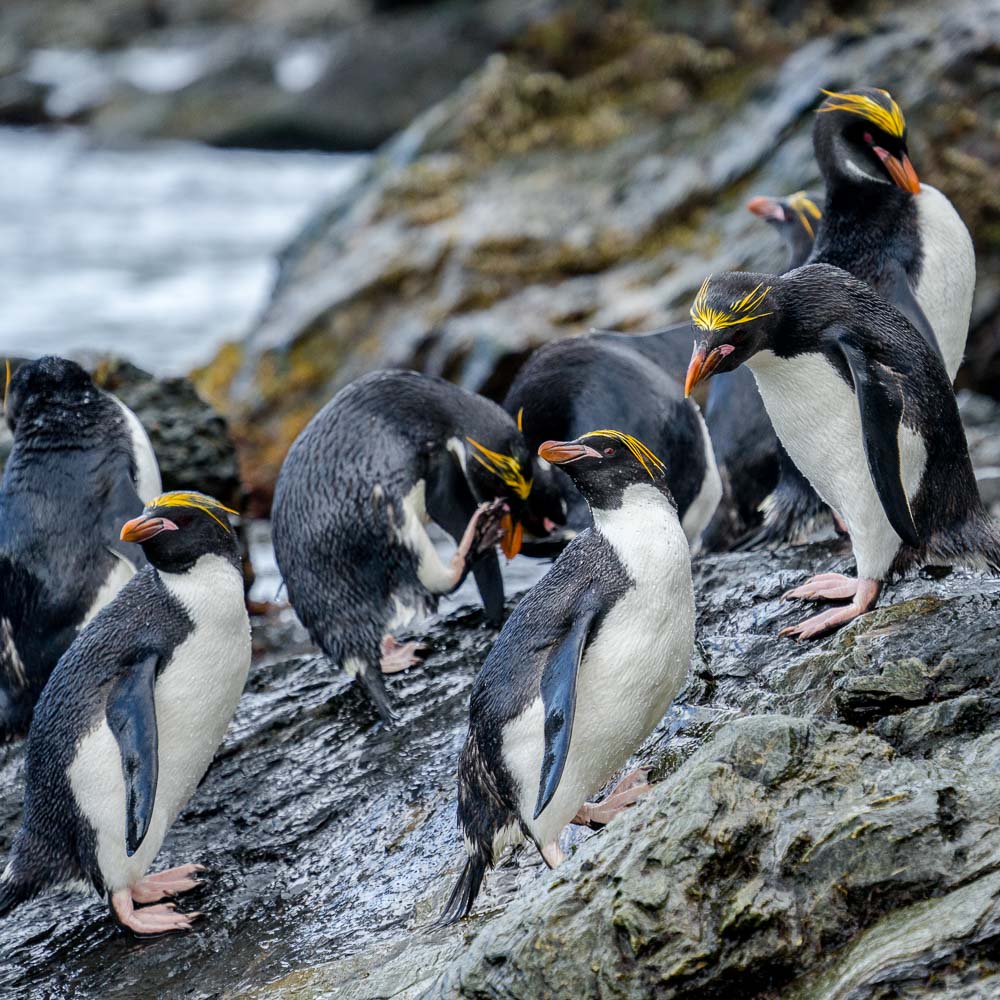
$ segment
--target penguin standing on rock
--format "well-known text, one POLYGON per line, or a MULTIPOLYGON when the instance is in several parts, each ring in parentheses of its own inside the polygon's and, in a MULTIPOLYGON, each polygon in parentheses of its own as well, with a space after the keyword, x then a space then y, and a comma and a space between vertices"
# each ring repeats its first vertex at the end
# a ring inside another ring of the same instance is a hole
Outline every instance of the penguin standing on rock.
POLYGON ((1000 538, 980 499, 951 382, 937 351, 867 284, 829 265, 807 265, 780 277, 736 272, 706 279, 690 311, 698 339, 686 382, 686 392, 706 377, 748 363, 780 441, 824 501, 841 517, 849 532, 857 564, 857 579, 831 573, 819 575, 785 595, 790 599, 850 601, 782 631, 782 635, 811 639, 834 629, 875 606, 883 584, 917 565, 964 563, 1000 572, 1000 538))
POLYGON ((195 888, 200 865, 190 864, 146 876, 173 821, 194 792, 212 760, 239 701, 250 663, 251 645, 237 542, 222 505, 198 493, 169 493, 152 500, 141 514, 121 527, 121 539, 142 547, 149 562, 81 632, 57 665, 39 701, 28 740, 23 822, 0 880, 0 916, 50 886, 85 878, 107 899, 116 922, 140 936, 188 929, 197 913, 181 913, 162 900, 195 888))
POLYGON ((689 550, 659 460, 637 439, 615 430, 593 431, 572 442, 547 441, 539 450, 545 460, 566 470, 591 505, 594 524, 569 543, 548 574, 520 600, 485 661, 472 691, 469 732, 458 766, 458 820, 469 858, 440 919, 447 924, 471 912, 485 873, 509 847, 530 838, 550 868, 564 860, 558 839, 567 823, 604 824, 648 789, 643 772, 630 773, 601 804, 587 802, 621 769, 661 719, 686 679, 693 644, 694 606, 689 550))
POLYGON ((826 186, 825 209, 809 262, 832 264, 865 281, 900 311, 941 356, 950 380, 954 380, 965 349, 975 283, 975 252, 967 229, 949 200, 934 187, 920 182, 908 154, 906 121, 897 103, 886 90, 863 87, 847 93, 829 92, 817 111, 813 132, 815 156, 826 186))
POLYGON ((401 670, 417 661, 418 644, 399 645, 391 633, 412 619, 435 610, 439 596, 454 591, 472 570, 489 620, 500 623, 505 595, 494 545, 499 541, 509 559, 518 552, 523 534, 519 519, 532 488, 530 455, 514 422, 498 405, 441 379, 405 371, 382 371, 363 376, 340 391, 310 422, 291 447, 278 478, 272 514, 274 549, 293 608, 328 658, 358 680, 385 719, 392 719, 381 674, 401 670), (459 544, 453 558, 443 563, 425 527, 431 519, 459 544))
POLYGON ((4 402, 5 416, 15 440, 0 483, 0 741, 25 734, 35 704, 55 664, 78 632, 146 562, 140 547, 119 539, 120 523, 142 511, 143 502, 160 492, 159 470, 149 440, 135 415, 113 395, 98 389, 78 364, 54 356, 22 364, 8 379, 4 402))

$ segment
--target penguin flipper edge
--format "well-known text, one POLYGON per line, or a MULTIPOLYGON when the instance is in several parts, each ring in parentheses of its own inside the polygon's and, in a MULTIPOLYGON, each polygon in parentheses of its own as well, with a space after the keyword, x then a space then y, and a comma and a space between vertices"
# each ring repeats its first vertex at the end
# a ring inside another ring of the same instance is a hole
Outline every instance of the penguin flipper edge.
POLYGON ((897 261, 891 261, 882 272, 881 290, 886 300, 896 308, 924 338, 937 356, 943 360, 943 356, 934 330, 919 303, 910 285, 904 269, 897 261))
POLYGON ((126 852, 129 857, 135 854, 147 833, 153 812, 158 778, 158 734, 154 696, 156 669, 160 659, 159 654, 151 653, 132 664, 113 686, 109 694, 106 711, 108 725, 119 746, 125 788, 126 852))
POLYGON ((902 480, 898 434, 903 410, 902 391, 889 370, 876 371, 872 360, 856 345, 851 342, 849 332, 837 337, 837 343, 849 367, 855 388, 860 414, 864 447, 872 480, 885 513, 892 527, 903 540, 912 546, 919 546, 919 537, 902 480))
POLYGON ((581 595, 571 626, 560 642, 553 647, 543 671, 540 684, 545 714, 543 755, 538 796, 534 813, 535 820, 548 805, 557 790, 565 766, 571 739, 575 713, 577 676, 585 648, 595 620, 601 609, 601 604, 595 589, 591 587, 581 595))

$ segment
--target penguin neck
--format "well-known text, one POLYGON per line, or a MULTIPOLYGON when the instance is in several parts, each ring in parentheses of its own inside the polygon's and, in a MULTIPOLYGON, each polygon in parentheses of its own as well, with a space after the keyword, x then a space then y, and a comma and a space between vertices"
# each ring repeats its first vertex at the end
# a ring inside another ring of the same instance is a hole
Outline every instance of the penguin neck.
POLYGON ((67 450, 80 450, 102 445, 109 440, 109 429, 106 424, 109 417, 121 419, 116 407, 110 414, 104 399, 89 399, 68 403, 47 401, 31 411, 19 415, 14 435, 15 443, 19 449, 38 451, 67 450))
POLYGON ((622 491, 620 504, 616 507, 591 507, 595 531, 608 542, 637 585, 657 581, 662 583, 665 576, 670 576, 676 566, 689 565, 689 548, 672 501, 655 483, 634 483, 622 491))
POLYGON ((891 236, 900 230, 900 221, 909 217, 915 210, 914 196, 891 183, 852 181, 840 176, 830 184, 822 222, 809 261, 833 263, 855 273, 851 265, 857 255, 859 243, 863 243, 864 257, 888 249, 891 236))

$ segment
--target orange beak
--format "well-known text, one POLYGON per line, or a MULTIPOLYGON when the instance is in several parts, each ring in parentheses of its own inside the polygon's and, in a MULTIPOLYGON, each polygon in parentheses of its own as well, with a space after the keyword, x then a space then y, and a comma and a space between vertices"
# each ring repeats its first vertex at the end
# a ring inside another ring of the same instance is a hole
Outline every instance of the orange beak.
POLYGON ((733 345, 725 344, 714 349, 706 355, 704 346, 699 347, 696 343, 686 376, 685 385, 685 398, 689 397, 695 386, 710 377, 724 358, 731 354, 735 349, 733 345))
POLYGON ((523 537, 523 526, 508 513, 502 518, 500 523, 504 533, 500 543, 502 551, 508 560, 513 559, 521 549, 523 537))
POLYGON ((749 201, 746 206, 749 211, 762 219, 779 222, 785 222, 784 209, 777 200, 763 196, 756 196, 749 201))
POLYGON ((539 456, 552 464, 565 464, 586 457, 601 459, 601 454, 589 446, 573 442, 563 442, 551 440, 543 443, 538 450, 539 456))
POLYGON ((178 526, 167 518, 151 517, 146 513, 127 522, 121 529, 120 537, 123 541, 141 544, 146 541, 165 531, 177 531, 178 526))
POLYGON ((918 176, 907 154, 903 154, 901 158, 894 157, 881 147, 873 146, 873 150, 880 159, 893 181, 901 188, 913 194, 920 193, 921 188, 918 176))

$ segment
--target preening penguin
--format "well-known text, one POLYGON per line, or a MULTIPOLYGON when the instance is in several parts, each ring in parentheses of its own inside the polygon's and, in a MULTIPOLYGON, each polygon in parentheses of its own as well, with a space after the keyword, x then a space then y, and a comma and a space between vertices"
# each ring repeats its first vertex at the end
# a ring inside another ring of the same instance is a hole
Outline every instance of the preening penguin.
POLYGON ((4 410, 15 441, 0 484, 0 741, 26 733, 34 706, 55 664, 80 630, 146 562, 140 547, 119 540, 120 524, 141 512, 144 501, 160 491, 159 471, 149 440, 134 414, 112 395, 97 388, 78 364, 54 356, 20 365, 5 387, 4 410))
POLYGON ((191 864, 146 876, 174 819, 190 798, 207 769, 235 711, 249 670, 251 643, 237 543, 223 507, 214 499, 198 493, 169 493, 152 500, 141 514, 121 527, 121 538, 144 549, 148 562, 80 634, 57 664, 37 706, 27 745, 24 817, 0 883, 0 915, 50 886, 85 878, 105 897, 118 924, 142 935, 187 929, 196 915, 176 912, 171 903, 135 908, 195 888, 200 865, 191 864))
MULTIPOLYGON (((504 408, 516 418, 529 448, 534 450, 549 438, 573 439, 596 426, 614 426, 648 443, 665 462, 667 479, 688 541, 694 546, 714 514, 723 491, 709 432, 697 406, 684 398, 682 387, 667 372, 634 349, 630 341, 643 339, 602 334, 556 341, 538 348, 520 369, 504 401, 504 408)), ((591 524, 590 509, 571 477, 559 468, 551 472, 566 509, 566 527, 562 537, 571 537, 591 524)), ((536 460, 543 472, 549 473, 544 457, 536 460)))
POLYGON ((939 190, 920 182, 908 154, 906 122, 900 107, 886 90, 864 87, 846 93, 824 92, 827 96, 817 111, 813 133, 814 152, 826 186, 826 205, 809 263, 830 263, 871 284, 887 301, 894 305, 941 355, 949 377, 952 381, 961 363, 968 331, 975 280, 975 255, 969 232, 948 199, 939 190))
POLYGON ((489 619, 498 623, 503 615, 503 586, 494 546, 500 537, 509 558, 519 550, 522 534, 519 517, 532 488, 531 458, 515 423, 498 405, 440 379, 403 370, 369 373, 341 390, 310 422, 291 447, 277 481, 272 518, 275 552, 292 604, 306 628, 331 661, 356 678, 384 717, 392 718, 381 675, 410 665, 417 655, 413 645, 398 645, 391 633, 417 615, 433 612, 440 595, 452 592, 472 569, 489 619), (459 544, 451 560, 443 563, 425 529, 432 519, 459 544))
POLYGON ((693 642, 694 606, 689 552, 659 460, 641 443, 620 431, 594 431, 572 442, 546 442, 539 451, 546 460, 566 470, 591 505, 594 523, 571 542, 545 577, 524 596, 511 615, 477 676, 471 696, 469 733, 458 766, 458 820, 469 858, 441 917, 446 923, 470 913, 486 872, 509 846, 530 838, 551 867, 564 859, 558 840, 566 823, 605 823, 646 789, 642 773, 627 776, 602 804, 587 803, 627 761, 660 720, 686 679, 693 642))
POLYGON ((846 522, 857 562, 857 580, 831 573, 817 576, 786 597, 851 601, 781 632, 804 639, 824 634, 873 607, 885 582, 918 565, 960 562, 1000 571, 1000 539, 979 497, 955 398, 940 356, 901 315, 866 284, 829 265, 807 265, 780 277, 736 272, 705 280, 690 313, 699 339, 686 382, 687 391, 704 378, 746 362, 752 371, 777 434, 790 455, 824 501, 846 522))

